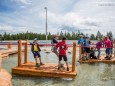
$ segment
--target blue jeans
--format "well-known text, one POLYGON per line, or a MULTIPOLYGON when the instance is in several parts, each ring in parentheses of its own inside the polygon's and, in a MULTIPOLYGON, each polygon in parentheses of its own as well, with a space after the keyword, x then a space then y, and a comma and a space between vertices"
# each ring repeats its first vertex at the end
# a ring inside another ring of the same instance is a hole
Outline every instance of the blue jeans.
POLYGON ((111 54, 111 48, 106 48, 106 54, 109 54, 107 55, 111 54))
POLYGON ((100 53, 101 53, 100 49, 97 49, 98 53, 98 57, 100 57, 100 53))
POLYGON ((109 48, 112 50, 110 50, 110 54, 113 54, 113 48, 109 48))

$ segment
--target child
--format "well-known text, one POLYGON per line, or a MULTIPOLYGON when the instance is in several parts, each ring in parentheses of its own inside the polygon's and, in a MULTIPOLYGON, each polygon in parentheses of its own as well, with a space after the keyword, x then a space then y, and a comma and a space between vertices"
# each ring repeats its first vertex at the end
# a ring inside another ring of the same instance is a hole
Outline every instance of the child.
POLYGON ((89 59, 90 57, 90 43, 91 43, 88 36, 86 36, 85 43, 84 42, 85 46, 86 55, 86 59, 89 59))
POLYGON ((62 57, 66 63, 67 68, 67 72, 68 70, 69 72, 68 61, 67 57, 66 52, 68 48, 67 44, 66 43, 66 39, 67 38, 63 37, 62 41, 57 44, 56 47, 57 48, 59 48, 59 57, 58 70, 60 70, 61 66, 62 57))
POLYGON ((112 44, 111 46, 111 42, 108 37, 105 37, 105 39, 104 43, 106 47, 106 60, 110 60, 111 58, 110 59, 111 48, 112 44))
POLYGON ((53 35, 53 39, 51 40, 52 48, 52 52, 54 52, 57 56, 58 58, 59 56, 59 54, 58 54, 56 46, 53 46, 53 45, 58 43, 57 39, 58 41, 58 36, 57 35, 53 35))
POLYGON ((102 39, 100 39, 99 42, 96 43, 96 47, 98 52, 97 58, 99 59, 100 57, 100 53, 101 53, 100 49, 102 46, 102 39))
POLYGON ((37 38, 35 38, 33 43, 31 44, 32 46, 31 45, 31 50, 34 56, 36 63, 36 67, 40 67, 40 65, 44 65, 41 60, 40 50, 41 52, 41 50, 38 43, 36 42, 38 42, 37 38), (38 63, 38 59, 39 57, 40 64, 38 63))
POLYGON ((91 47, 90 54, 90 58, 95 59, 97 59, 95 55, 95 51, 93 47, 91 47))
MULTIPOLYGON (((56 46, 53 46, 58 43, 58 35, 53 35, 53 39, 51 40, 52 48, 52 52, 54 52, 59 59, 59 54, 57 49, 56 46)), ((64 68, 64 64, 61 64, 61 68, 64 68)))
POLYGON ((83 35, 80 35, 80 39, 78 41, 78 45, 81 45, 82 49, 81 47, 82 51, 82 58, 84 58, 85 49, 84 44, 84 40, 83 35))

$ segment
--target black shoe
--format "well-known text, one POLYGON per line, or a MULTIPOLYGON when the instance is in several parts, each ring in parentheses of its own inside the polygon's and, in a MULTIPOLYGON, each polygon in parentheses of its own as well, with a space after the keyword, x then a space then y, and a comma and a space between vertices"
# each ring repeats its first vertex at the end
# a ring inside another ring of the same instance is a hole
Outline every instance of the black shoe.
POLYGON ((36 63, 36 67, 40 67, 40 64, 38 63, 36 63))
POLYGON ((60 70, 60 67, 58 67, 58 70, 60 70))
POLYGON ((44 65, 46 64, 43 64, 41 61, 40 65, 44 65))
POLYGON ((104 57, 107 58, 108 58, 108 56, 104 57))
POLYGON ((69 71, 69 67, 67 67, 67 71, 69 71))
POLYGON ((108 58, 105 59, 107 60, 111 60, 109 56, 108 58))

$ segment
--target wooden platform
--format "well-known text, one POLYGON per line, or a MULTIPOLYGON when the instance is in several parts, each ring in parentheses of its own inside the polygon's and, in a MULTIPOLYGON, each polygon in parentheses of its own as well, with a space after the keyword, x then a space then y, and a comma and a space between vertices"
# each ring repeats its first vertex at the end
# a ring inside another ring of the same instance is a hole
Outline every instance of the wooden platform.
POLYGON ((107 56, 103 55, 100 57, 100 60, 96 59, 92 59, 84 61, 80 60, 79 61, 79 62, 84 63, 94 63, 98 62, 107 63, 115 63, 115 59, 114 55, 112 55, 111 60, 106 60, 105 57, 107 56))
POLYGON ((26 64, 22 64, 20 67, 16 67, 12 69, 12 73, 15 74, 21 75, 32 76, 48 77, 52 77, 63 78, 75 78, 77 74, 75 69, 74 73, 73 71, 72 73, 71 68, 73 66, 69 65, 70 71, 66 71, 66 66, 65 69, 63 69, 57 70, 57 64, 53 64, 49 63, 51 64, 46 64, 42 66, 38 67, 35 67, 35 63, 31 62, 30 62, 26 64))

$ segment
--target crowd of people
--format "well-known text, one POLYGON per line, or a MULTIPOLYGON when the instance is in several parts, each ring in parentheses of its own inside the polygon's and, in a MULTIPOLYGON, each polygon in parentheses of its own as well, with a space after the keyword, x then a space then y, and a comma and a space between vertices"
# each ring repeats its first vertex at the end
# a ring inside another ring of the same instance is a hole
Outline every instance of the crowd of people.
MULTIPOLYGON (((112 49, 113 45, 113 41, 111 37, 110 36, 106 36, 102 38, 100 38, 96 44, 95 48, 94 46, 91 46, 92 42, 91 42, 89 37, 88 36, 87 34, 86 36, 80 35, 80 39, 78 40, 78 44, 79 44, 81 48, 82 60, 96 59, 100 59, 101 49, 103 47, 107 48, 106 49, 105 51, 106 55, 105 59, 108 60, 110 60, 112 56, 113 51, 112 49), (95 51, 99 52, 98 53, 96 56, 95 51)), ((57 35, 53 35, 53 37, 51 41, 52 46, 52 50, 51 48, 52 52, 54 52, 55 53, 58 59, 58 70, 61 70, 59 69, 65 67, 62 65, 65 65, 61 63, 62 59, 65 61, 67 67, 67 71, 69 71, 69 69, 67 55, 66 51, 68 50, 68 45, 66 43, 67 38, 65 37, 64 36, 60 42, 58 42, 58 37, 57 35)), ((32 52, 34 56, 36 62, 36 66, 39 67, 42 65, 44 65, 41 58, 40 52, 41 50, 38 43, 38 39, 36 38, 35 38, 33 43, 30 44, 32 45, 31 48, 32 52), (39 61, 38 63, 38 59, 39 57, 39 61)))
POLYGON ((82 60, 96 59, 101 60, 100 56, 101 52, 101 48, 105 48, 105 52, 106 56, 105 59, 107 60, 111 60, 111 59, 113 52, 113 40, 111 36, 105 36, 99 39, 97 43, 95 45, 97 46, 91 46, 91 44, 93 44, 90 40, 87 34, 86 36, 80 35, 80 39, 78 41, 79 46, 80 44, 81 49, 82 53, 81 51, 82 56, 82 60), (96 55, 95 53, 97 50, 98 54, 96 55))

